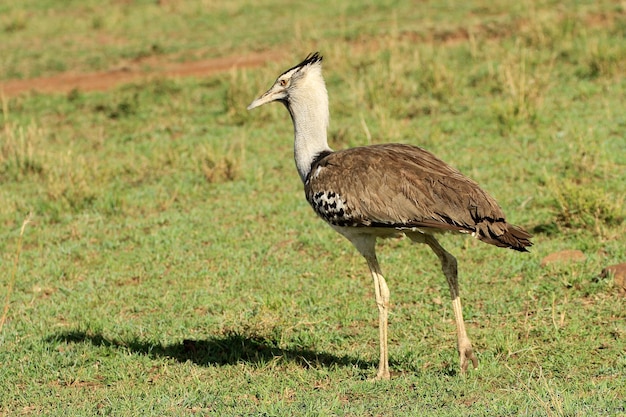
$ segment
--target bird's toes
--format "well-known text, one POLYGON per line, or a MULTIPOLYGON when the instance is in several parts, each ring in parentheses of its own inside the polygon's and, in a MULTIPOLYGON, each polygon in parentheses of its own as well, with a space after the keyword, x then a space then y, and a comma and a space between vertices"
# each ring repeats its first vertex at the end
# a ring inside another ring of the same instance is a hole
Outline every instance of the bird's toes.
POLYGON ((470 358, 469 358, 472 362, 474 370, 478 368, 478 360, 474 353, 472 351, 470 358))
POLYGON ((387 370, 380 370, 376 373, 378 374, 374 377, 369 379, 369 381, 373 382, 377 381, 386 380, 390 380, 390 372, 387 370))
POLYGON ((465 373, 467 370, 470 360, 475 370, 478 366, 478 360, 476 356, 470 343, 469 343, 459 348, 460 359, 461 373, 465 373))

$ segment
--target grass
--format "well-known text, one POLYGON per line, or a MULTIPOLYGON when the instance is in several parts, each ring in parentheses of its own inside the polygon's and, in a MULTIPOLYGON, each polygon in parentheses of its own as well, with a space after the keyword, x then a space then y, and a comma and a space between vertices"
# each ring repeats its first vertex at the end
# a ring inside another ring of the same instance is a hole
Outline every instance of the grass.
POLYGON ((138 60, 150 65, 265 50, 282 51, 286 59, 256 69, 236 70, 201 79, 156 79, 104 91, 2 96, 0 127, 0 276, 7 315, 0 333, 0 415, 277 415, 336 415, 617 416, 626 413, 624 297, 612 281, 598 277, 605 266, 625 261, 624 181, 626 176, 624 100, 626 62, 624 8, 616 2, 573 2, 566 6, 551 2, 427 2, 418 6, 395 2, 310 4, 299 10, 287 1, 217 4, 209 2, 69 2, 60 10, 55 2, 28 1, 0 6, 1 79, 51 76, 64 71, 98 71, 138 60), (393 141, 422 145, 479 182, 498 199, 511 221, 535 233, 531 254, 512 253, 456 236, 442 237, 442 244, 458 257, 466 322, 481 364, 478 370, 458 375, 453 316, 444 279, 429 249, 398 239, 380 243, 381 263, 391 288, 390 355, 393 378, 388 382, 368 383, 377 366, 377 316, 367 266, 351 246, 316 218, 304 200, 292 159, 291 126, 286 111, 276 104, 249 115, 244 107, 285 69, 318 48, 323 53, 331 107, 330 145, 336 148, 393 141), (582 249, 587 260, 539 266, 542 257, 561 249, 582 249), (77 20, 70 34, 61 19, 77 20), (32 212, 31 223, 22 231, 23 221, 32 212))

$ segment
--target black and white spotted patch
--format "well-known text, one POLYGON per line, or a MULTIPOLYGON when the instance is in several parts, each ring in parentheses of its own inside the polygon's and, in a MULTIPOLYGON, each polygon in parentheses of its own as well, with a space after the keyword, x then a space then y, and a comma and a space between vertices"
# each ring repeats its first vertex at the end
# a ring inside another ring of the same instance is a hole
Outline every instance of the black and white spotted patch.
POLYGON ((352 216, 345 200, 335 192, 331 191, 319 191, 307 195, 307 199, 318 215, 331 224, 337 226, 355 226, 357 225, 352 216))

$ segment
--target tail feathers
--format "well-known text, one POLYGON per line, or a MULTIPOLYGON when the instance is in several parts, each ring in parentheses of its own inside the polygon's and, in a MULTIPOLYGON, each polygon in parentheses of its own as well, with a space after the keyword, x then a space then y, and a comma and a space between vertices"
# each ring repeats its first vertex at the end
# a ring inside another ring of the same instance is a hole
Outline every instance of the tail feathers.
POLYGON ((504 224, 503 233, 495 234, 490 227, 488 233, 479 233, 478 238, 484 242, 500 247, 508 248, 522 252, 529 252, 526 248, 532 246, 530 239, 533 236, 523 229, 517 226, 509 224, 504 224))

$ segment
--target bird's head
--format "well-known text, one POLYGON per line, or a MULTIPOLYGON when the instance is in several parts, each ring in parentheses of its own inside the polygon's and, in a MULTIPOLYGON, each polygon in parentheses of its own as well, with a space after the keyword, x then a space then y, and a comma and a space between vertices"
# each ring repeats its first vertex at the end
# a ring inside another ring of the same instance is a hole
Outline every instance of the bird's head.
POLYGON ((252 102, 247 108, 249 110, 274 101, 279 101, 289 107, 291 101, 296 100, 300 94, 305 93, 312 87, 313 91, 317 85, 319 90, 320 84, 325 94, 325 87, 321 72, 321 66, 322 56, 316 52, 309 55, 300 63, 282 73, 276 80, 272 87, 262 95, 252 102))

